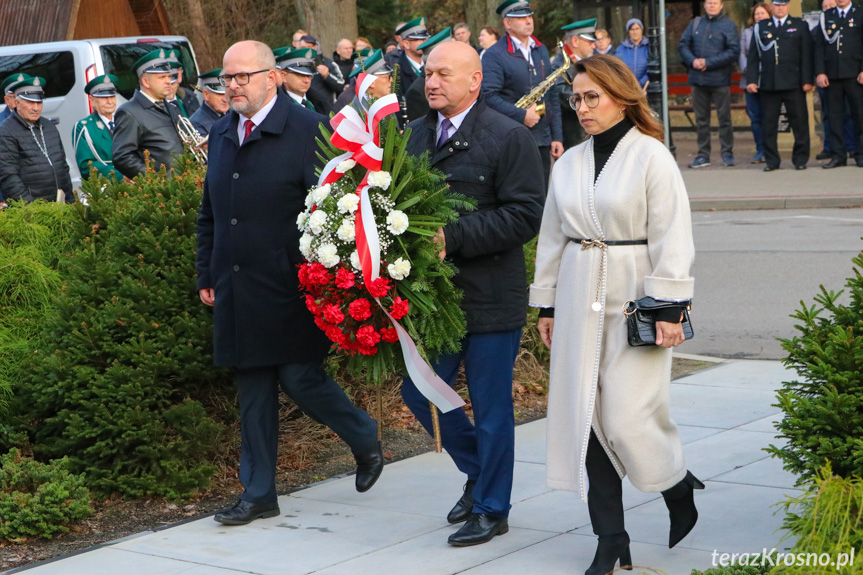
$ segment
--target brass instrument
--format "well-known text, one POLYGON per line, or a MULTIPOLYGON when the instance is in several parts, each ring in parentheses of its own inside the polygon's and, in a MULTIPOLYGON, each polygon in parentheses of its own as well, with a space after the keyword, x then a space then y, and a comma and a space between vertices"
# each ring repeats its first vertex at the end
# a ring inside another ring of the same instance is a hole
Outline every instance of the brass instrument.
MULTIPOLYGON (((527 94, 517 101, 515 106, 521 109, 527 109, 538 102, 552 86, 558 78, 566 72, 570 65, 571 61, 562 42, 558 42, 558 46, 562 53, 564 62, 562 66, 550 74, 527 94)), ((536 106, 536 113, 541 116, 545 114, 545 103, 541 103, 536 106)))
POLYGON ((207 164, 207 153, 201 148, 207 145, 208 137, 201 137, 192 123, 185 116, 180 116, 177 125, 177 131, 183 143, 189 147, 196 161, 205 167, 207 164))

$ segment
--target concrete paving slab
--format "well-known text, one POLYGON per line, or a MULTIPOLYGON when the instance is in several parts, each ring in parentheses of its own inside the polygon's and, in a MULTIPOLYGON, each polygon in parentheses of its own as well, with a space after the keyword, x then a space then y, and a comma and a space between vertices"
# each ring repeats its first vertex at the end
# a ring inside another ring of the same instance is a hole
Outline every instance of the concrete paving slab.
POLYGON ((794 489, 797 476, 783 469, 783 465, 781 461, 773 457, 769 457, 716 476, 712 478, 713 481, 770 487, 789 489, 794 489))
POLYGON ((792 369, 786 369, 782 363, 774 361, 750 360, 740 360, 736 361, 728 361, 716 366, 691 374, 679 379, 675 380, 675 384, 695 385, 705 385, 717 387, 725 387, 768 390, 775 390, 780 388, 782 383, 796 378, 796 372, 792 369))
POLYGON ((732 391, 727 388, 703 385, 688 385, 675 382, 671 387, 671 416, 678 425, 686 425, 729 429, 753 422, 775 413, 777 409, 770 406, 775 400, 775 392, 768 389, 753 389, 739 388, 732 391))
POLYGON ((465 548, 455 548, 447 544, 446 538, 457 529, 454 527, 420 536, 317 572, 315 575, 378 575, 382 573, 424 575, 448 575, 468 571, 473 567, 484 564, 500 556, 505 556, 557 535, 551 532, 511 527, 507 534, 496 537, 487 544, 465 548))
POLYGON ((725 428, 700 426, 683 425, 677 424, 678 429, 682 443, 685 445, 724 431, 725 428))
MULTIPOLYGON (((770 438, 763 433, 734 430, 727 430, 721 433, 713 435, 692 443, 684 445, 684 454, 688 468, 703 481, 735 469, 770 457, 763 449, 771 442, 770 438)), ((775 440, 776 445, 783 445, 779 440, 775 440)))
POLYGON ((546 460, 546 444, 547 422, 546 417, 542 419, 522 425, 518 426, 517 430, 515 446, 515 461, 545 464, 546 460))
POLYGON ((778 432, 775 427, 775 423, 781 420, 783 416, 783 412, 777 409, 776 413, 750 423, 738 427, 737 430, 754 431, 768 433, 775 436, 778 432))
MULTIPOLYGON (((157 573, 163 575, 186 575, 197 566, 187 561, 176 560, 144 554, 132 553, 111 547, 105 547, 26 570, 29 575, 150 575, 157 573)), ((229 575, 230 572, 224 571, 220 575, 229 575)))

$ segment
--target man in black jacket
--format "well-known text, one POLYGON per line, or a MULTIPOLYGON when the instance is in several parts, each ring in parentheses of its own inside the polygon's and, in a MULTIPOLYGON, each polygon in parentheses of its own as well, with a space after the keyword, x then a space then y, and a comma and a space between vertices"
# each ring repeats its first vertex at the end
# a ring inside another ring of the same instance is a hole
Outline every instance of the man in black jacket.
POLYGON ((113 139, 113 166, 125 176, 131 179, 145 172, 144 151, 148 149, 154 169, 158 170, 163 166, 170 171, 175 156, 184 153, 183 144, 176 127, 179 120, 179 113, 174 106, 167 104, 165 99, 171 92, 171 68, 165 49, 149 52, 135 63, 134 70, 139 79, 139 89, 135 90, 132 99, 120 106, 115 115, 115 129, 113 139))
POLYGON ((405 95, 413 82, 423 75, 423 66, 422 55, 418 47, 430 37, 425 25, 425 19, 421 17, 408 22, 396 32, 402 39, 402 46, 404 51, 393 64, 391 58, 386 58, 391 65, 399 65, 399 80, 396 93, 404 110, 405 95))
POLYGON ((815 47, 814 65, 816 76, 816 83, 819 88, 826 88, 829 101, 831 150, 834 157, 822 168, 828 169, 847 165, 847 151, 843 136, 845 103, 846 97, 849 104, 858 142, 856 161, 858 167, 863 167, 863 98, 863 29, 863 8, 853 5, 851 0, 837 0, 837 6, 822 12, 818 26, 813 30, 815 47))
POLYGON ((771 7, 774 17, 755 23, 747 61, 754 64, 748 66, 746 74, 747 92, 760 94, 760 100, 763 111, 765 166, 764 171, 769 172, 779 169, 781 160, 777 143, 778 125, 781 107, 784 102, 788 119, 794 135, 792 162, 797 170, 805 170, 810 154, 809 126, 805 92, 812 90, 814 78, 813 67, 812 40, 807 23, 801 19, 788 15, 788 0, 773 0, 771 7))
POLYGON ((38 200, 75 202, 69 170, 59 132, 53 122, 41 118, 44 94, 44 78, 21 75, 22 80, 10 86, 16 102, 15 111, 0 126, 0 187, 6 200, 21 200, 28 202, 38 200))
MULTIPOLYGON (((467 334, 461 342, 461 352, 437 358, 433 366, 438 375, 453 386, 460 365, 463 361, 476 424, 472 424, 463 410, 454 410, 440 416, 442 444, 467 479, 463 495, 447 516, 449 523, 468 522, 448 539, 453 546, 480 545, 507 531, 514 462, 514 419, 512 399, 512 372, 526 318, 527 295, 523 245, 538 233, 545 194, 542 162, 532 135, 526 127, 487 107, 479 97, 483 74, 478 54, 468 45, 458 42, 445 42, 434 49, 426 64, 426 95, 432 112, 408 125, 412 130, 407 151, 415 156, 430 153, 431 166, 443 172, 453 191, 472 197, 478 204, 477 210, 461 214, 460 219, 437 232, 441 257, 449 257, 459 270, 453 281, 463 292, 462 307, 467 317, 467 334)), ((431 432, 430 405, 407 376, 402 387, 402 397, 424 427, 431 432)))
POLYGON ((300 48, 313 48, 316 52, 314 60, 316 73, 312 78, 311 84, 308 90, 308 96, 320 114, 328 115, 333 110, 336 100, 343 90, 345 85, 345 78, 341 73, 339 66, 332 60, 322 55, 318 49, 317 41, 312 35, 304 35, 300 40, 300 48))
POLYGON ((221 85, 218 77, 221 73, 221 67, 199 75, 199 87, 204 99, 204 103, 190 118, 191 123, 202 137, 208 136, 210 129, 216 121, 225 115, 229 108, 225 94, 225 87, 221 85))

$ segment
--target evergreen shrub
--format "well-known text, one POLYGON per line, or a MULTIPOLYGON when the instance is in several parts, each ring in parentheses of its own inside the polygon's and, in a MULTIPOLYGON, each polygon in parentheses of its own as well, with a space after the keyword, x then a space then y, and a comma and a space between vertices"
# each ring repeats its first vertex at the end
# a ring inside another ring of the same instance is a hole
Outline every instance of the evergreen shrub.
POLYGON ((795 368, 799 377, 798 381, 786 382, 778 393, 778 406, 784 411, 784 418, 775 426, 787 442, 783 447, 769 446, 768 451, 783 461, 785 469, 798 475, 798 484, 803 484, 814 478, 822 467, 831 461, 833 472, 842 477, 863 476, 863 277, 859 270, 863 268, 863 252, 854 258, 853 276, 846 281, 849 303, 839 303, 840 292, 829 291, 822 286, 820 294, 814 298, 816 303, 809 308, 803 303, 794 315, 800 335, 781 341, 788 355, 784 360, 785 365, 795 368))
POLYGON ((225 429, 206 409, 218 395, 230 389, 230 374, 211 365, 212 314, 199 300, 195 284, 196 221, 201 199, 204 171, 186 158, 171 178, 151 171, 130 182, 109 183, 103 178, 92 178, 82 185, 90 205, 74 207, 78 222, 54 316, 47 321, 43 344, 33 355, 15 400, 37 458, 68 456, 71 471, 86 474, 88 487, 101 494, 185 496, 207 485, 215 469, 211 463, 225 429))
POLYGON ((0 541, 20 542, 29 537, 51 537, 55 534, 67 531, 66 524, 79 521, 91 514, 90 497, 82 476, 69 473, 66 459, 56 460, 46 464, 22 456, 18 450, 13 448, 5 455, 0 455, 0 541))

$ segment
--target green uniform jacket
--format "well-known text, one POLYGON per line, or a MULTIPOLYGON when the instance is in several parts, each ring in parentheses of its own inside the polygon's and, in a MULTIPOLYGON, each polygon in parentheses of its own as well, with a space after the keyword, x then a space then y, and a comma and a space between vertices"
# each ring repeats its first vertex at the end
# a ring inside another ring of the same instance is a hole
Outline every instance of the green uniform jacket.
POLYGON ((110 179, 111 175, 118 180, 122 180, 122 175, 114 169, 112 161, 112 133, 102 120, 96 112, 78 122, 73 129, 73 146, 75 150, 76 161, 80 171, 82 179, 88 179, 90 174, 90 162, 103 175, 110 179))

